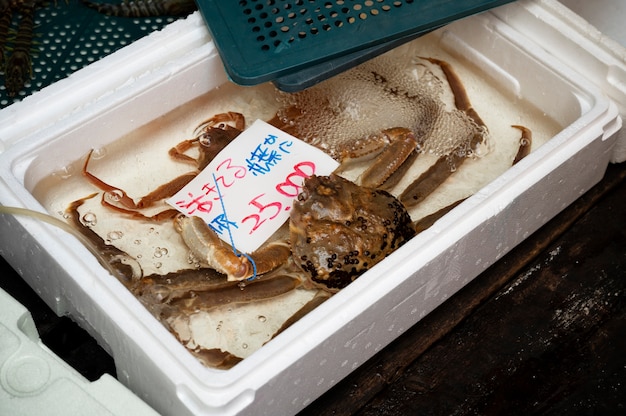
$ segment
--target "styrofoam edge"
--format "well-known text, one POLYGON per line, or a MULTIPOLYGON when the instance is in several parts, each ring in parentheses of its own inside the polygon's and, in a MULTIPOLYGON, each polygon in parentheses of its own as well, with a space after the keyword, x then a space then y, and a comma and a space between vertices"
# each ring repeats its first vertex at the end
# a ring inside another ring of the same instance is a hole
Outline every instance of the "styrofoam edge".
MULTIPOLYGON (((601 128, 578 126, 575 138, 569 141, 565 134, 556 140, 561 142, 528 160, 526 165, 509 171, 504 179, 486 187, 483 192, 470 198, 428 230, 414 238, 401 249, 393 253, 368 274, 362 276, 337 295, 318 307, 315 314, 309 314, 279 336, 286 337, 274 346, 272 340, 259 351, 255 361, 262 363, 258 370, 247 368, 245 361, 240 364, 252 378, 262 376, 264 368, 271 368, 275 373, 283 358, 276 355, 287 356, 288 360, 306 357, 306 361, 314 364, 328 360, 326 372, 333 372, 338 381, 355 367, 341 368, 345 362, 349 362, 350 344, 373 342, 369 355, 359 358, 360 365, 394 339, 383 334, 392 330, 398 336, 490 265, 490 263, 472 264, 473 259, 462 259, 457 265, 463 269, 465 277, 441 283, 444 287, 429 287, 434 278, 429 272, 429 266, 448 263, 440 259, 448 257, 452 247, 465 245, 474 249, 465 236, 483 227, 495 227, 488 223, 506 208, 501 201, 515 201, 521 198, 541 180, 545 173, 567 162, 570 157, 592 142, 600 142, 599 146, 610 147, 610 143, 601 139, 608 133, 601 128), (326 339, 331 335, 334 344, 341 352, 337 358, 330 346, 326 346, 329 353, 320 359, 320 347, 313 340, 326 339), (383 324, 385 318, 404 308, 408 313, 404 323, 392 318, 387 324, 383 324), (415 298, 430 290, 429 301, 417 306, 415 298), (360 316, 357 326, 351 321, 351 316, 360 316), (528 164, 533 166, 530 173, 528 164), (307 357, 316 353, 317 357, 307 357)), ((598 122, 613 131, 618 109, 607 101, 599 104, 587 118, 587 122, 598 122)), ((501 250, 494 247, 476 250, 495 261, 528 236, 515 234, 501 250)), ((581 192, 589 188, 602 177, 609 157, 606 153, 589 181, 582 186, 581 192)), ((536 227, 528 232, 533 232, 564 207, 556 203, 536 227)), ((321 395, 324 391, 315 380, 306 389, 310 396, 321 395)), ((580 195, 575 193, 561 203, 567 205, 580 195)), ((274 388, 280 388, 279 373, 273 380, 274 388)), ((256 392, 259 397, 267 386, 263 386, 256 392)))
POLYGON ((212 42, 205 25, 197 11, 186 18, 175 21, 164 28, 138 40, 129 45, 114 52, 104 60, 97 61, 52 84, 14 104, 0 111, 0 154, 23 137, 44 129, 50 126, 51 122, 69 117, 106 96, 114 93, 117 89, 135 81, 152 70, 163 66, 166 62, 177 58, 205 43, 212 42), (80 95, 71 93, 80 89, 80 95), (49 122, 42 124, 41 120, 49 122))
MULTIPOLYGON (((198 366, 202 370, 207 370, 177 342, 161 324, 157 322, 137 300, 116 281, 110 283, 111 277, 79 242, 54 227, 21 216, 16 221, 35 241, 37 248, 31 248, 35 252, 44 251, 43 247, 51 247, 48 251, 52 259, 63 259, 62 269, 70 276, 80 270, 84 287, 65 290, 62 292, 84 294, 85 302, 73 302, 64 298, 64 293, 41 294, 44 299, 59 315, 68 314, 81 323, 114 357, 118 368, 128 368, 138 364, 132 361, 137 357, 128 357, 113 351, 109 344, 110 339, 131 338, 135 335, 146 344, 137 347, 156 361, 150 366, 159 369, 161 352, 159 344, 164 342, 168 351, 178 351, 177 355, 187 361, 180 364, 184 368, 198 366), (141 321, 149 322, 154 326, 146 332, 137 327, 117 329, 117 322, 128 322, 127 316, 136 315, 142 316, 141 321), (84 307, 87 299, 96 299, 111 306, 113 311, 103 311, 99 313, 84 307), (65 258, 68 252, 77 254, 81 261, 77 263, 65 258), (115 295, 108 297, 103 294, 126 293, 130 294, 120 301, 115 295), (106 291, 99 285, 92 285, 91 281, 108 282, 106 291), (95 330, 89 322, 100 322, 101 327, 95 330), (127 305, 135 305, 132 311, 126 310, 127 305), (155 351, 147 351, 152 346, 159 346, 155 351), (102 323, 102 316, 107 316, 106 323, 102 323), (98 271, 94 277, 90 270, 98 271), (153 333, 160 334, 155 338, 151 337, 153 333)), ((37 148, 43 137, 56 136, 71 131, 92 118, 115 110, 118 106, 143 94, 159 94, 158 86, 166 81, 174 74, 183 74, 185 79, 194 79, 194 82, 176 89, 167 97, 174 103, 186 102, 226 81, 223 69, 218 64, 220 59, 211 59, 217 54, 211 42, 197 47, 183 57, 167 63, 131 84, 119 89, 116 94, 108 94, 91 105, 78 111, 67 123, 56 122, 45 131, 40 130, 24 138, 19 151, 29 153, 37 148), (214 63, 207 72, 206 61, 214 63)), ((24 173, 31 165, 33 159, 16 157, 12 146, 0 157, 13 163, 0 164, 1 176, 5 179, 0 187, 6 186, 7 192, 3 192, 0 198, 2 205, 22 207, 38 207, 39 211, 46 212, 27 190, 28 184, 24 173), (10 189, 24 189, 23 198, 18 198, 10 189)), ((145 120, 134 119, 138 124, 152 120, 158 114, 142 108, 145 120)), ((173 384, 184 384, 186 379, 179 380, 173 375, 173 384)), ((214 401, 220 402, 220 392, 216 390, 214 401)), ((68 162, 76 158, 65 154, 68 162)), ((91 136, 89 145, 97 145, 94 140, 91 136)), ((54 287, 61 288, 60 282, 54 287)), ((206 397, 213 400, 210 393, 206 397)), ((174 387, 167 389, 173 391, 174 387)))
MULTIPOLYGON (((589 85, 577 72, 558 67, 559 73, 564 72, 566 77, 576 85, 587 85, 586 90, 601 98, 574 124, 564 130, 530 155, 517 166, 512 168, 463 204, 447 215, 430 229, 412 239, 406 246, 390 255, 388 260, 377 265, 377 273, 364 276, 356 281, 319 307, 315 316, 307 315, 285 332, 292 331, 289 341, 284 343, 280 348, 281 354, 285 354, 285 348, 302 352, 306 350, 306 342, 297 342, 311 335, 310 328, 317 328, 323 332, 324 337, 337 332, 349 323, 349 316, 362 312, 376 299, 395 285, 387 270, 393 263, 396 279, 402 280, 403 273, 398 271, 397 264, 404 264, 408 270, 416 270, 430 261, 450 244, 452 235, 465 235, 464 231, 477 227, 484 218, 484 212, 489 212, 495 215, 504 208, 499 201, 512 200, 520 194, 519 190, 536 183, 547 171, 567 160, 576 149, 580 148, 582 140, 585 144, 599 138, 605 140, 612 136, 621 126, 616 106, 608 101, 597 87, 589 85), (417 261, 412 256, 416 251, 426 255, 417 261), (385 283, 375 283, 379 276, 385 276, 385 283), (441 245, 439 251, 435 248, 438 241, 441 245), (355 309, 355 305, 362 305, 363 309, 355 309), (315 325, 324 322, 323 329, 315 325), (591 124, 596 131, 588 130, 591 124), (404 254, 404 259, 397 259, 404 254), (569 139, 573 135, 578 138, 569 139), (347 317, 345 321, 339 317, 347 317), (520 174, 529 171, 533 173, 520 174)), ((275 369, 276 365, 270 362, 279 350, 273 350, 271 342, 255 353, 260 355, 257 361, 270 365, 275 369)), ((234 369, 247 373, 251 372, 244 361, 234 369)), ((538 50, 532 50, 540 59, 543 53, 538 50)), ((512 39, 516 35, 511 33, 512 39)))
MULTIPOLYGON (((38 147, 42 136, 50 136, 59 137, 77 129, 89 121, 105 119, 110 112, 115 112, 121 106, 136 99, 142 95, 153 95, 151 102, 157 103, 161 114, 172 110, 179 102, 186 102, 195 98, 205 91, 225 82, 225 75, 218 62, 216 50, 210 42, 189 52, 179 60, 170 62, 154 70, 149 74, 138 78, 131 84, 119 89, 118 93, 107 95, 78 112, 66 122, 57 122, 44 129, 23 137, 19 152, 29 154, 38 147), (160 96, 158 86, 164 83, 175 74, 179 74, 184 73, 191 79, 198 79, 193 83, 183 83, 166 97, 160 96), (211 74, 206 73, 206 60, 213 62, 211 74)), ((89 142, 87 148, 92 148, 104 145, 108 137, 112 135, 122 136, 128 132, 129 128, 137 128, 160 115, 157 109, 143 107, 134 108, 132 113, 125 112, 128 123, 117 123, 100 126, 106 130, 106 134, 96 130, 91 133, 86 133, 89 142)), ((26 157, 14 156, 15 146, 6 150, 0 157, 14 161, 10 171, 28 186, 32 185, 26 178, 26 169, 33 169, 33 161, 26 157)), ((68 152, 61 157, 61 163, 58 168, 81 157, 79 153, 68 152)), ((46 160, 41 160, 42 169, 49 170, 46 160)), ((77 146, 75 151, 84 153, 85 149, 77 146)), ((32 180, 36 182, 41 178, 35 176, 32 180)))
POLYGON ((568 22, 570 27, 575 29, 579 33, 592 40, 597 46, 616 58, 621 61, 626 61, 626 48, 621 44, 601 31, 582 16, 573 11, 561 2, 557 0, 543 0, 542 4, 544 8, 552 11, 562 16, 568 22))
MULTIPOLYGON (((136 337, 141 338, 142 343, 141 347, 147 350, 147 355, 158 361, 154 366, 164 365, 169 371, 176 367, 175 364, 180 362, 185 369, 182 374, 172 370, 168 375, 172 377, 172 384, 180 384, 178 392, 190 400, 191 406, 195 405, 199 409, 207 410, 205 405, 199 397, 207 400, 217 398, 212 402, 218 407, 223 403, 232 403, 230 410, 240 408, 250 401, 250 395, 254 396, 254 390, 267 381, 269 372, 264 370, 277 367, 283 370, 303 356, 311 351, 316 345, 311 341, 322 335, 322 340, 350 325, 349 316, 353 316, 354 306, 342 305, 341 301, 350 296, 354 296, 366 302, 368 296, 378 297, 374 290, 361 290, 375 277, 358 280, 339 294, 320 307, 322 314, 315 316, 309 315, 281 335, 276 340, 269 343, 255 354, 261 364, 255 369, 250 359, 245 360, 233 369, 226 372, 214 371, 203 367, 189 354, 181 354, 177 357, 179 351, 184 351, 183 347, 168 336, 163 339, 159 339, 159 343, 165 341, 165 348, 153 345, 149 338, 142 338, 144 332, 130 324, 123 318, 126 301, 133 302, 125 295, 121 300, 109 293, 101 294, 99 285, 87 285, 85 290, 89 291, 89 297, 97 297, 104 296, 111 297, 114 301, 111 305, 115 307, 113 314, 119 321, 114 324, 108 322, 103 325, 121 325, 120 329, 113 328, 100 338, 116 335, 115 331, 122 331, 131 338, 136 337), (223 393, 230 386, 240 387, 244 398, 235 403, 233 397, 223 393), (289 344, 285 354, 281 351, 281 357, 271 356, 278 351, 280 345, 285 342, 289 344), (191 386, 181 386, 188 378, 197 382, 191 386), (330 324, 323 319, 332 318, 330 324), (311 327, 310 331, 303 330, 311 327)), ((62 235, 58 230, 53 230, 49 227, 40 225, 34 230, 34 221, 22 220, 25 225, 29 227, 29 231, 46 249, 54 247, 58 239, 67 240, 67 236, 62 235), (51 240, 41 240, 41 234, 51 236, 51 240)), ((382 273, 388 270, 392 262, 409 255, 409 249, 393 254, 389 261, 382 263, 377 273, 382 273)), ((428 238, 443 235, 441 228, 433 228, 430 232, 419 237, 412 244, 427 244, 428 238)), ((80 310, 78 316, 87 316, 83 320, 87 322, 97 322, 102 320, 101 316, 93 311, 80 310)), ((470 199, 446 217, 450 222, 460 212, 466 212, 470 199)), ((403 264, 398 275, 407 276, 416 263, 408 262, 403 264)), ((586 123, 593 120, 586 120, 567 129, 569 133, 574 133, 579 130, 584 130, 586 123)), ((162 334, 167 332, 155 321, 158 326, 142 329, 149 333, 162 334)), ((527 163, 540 157, 541 147, 521 163, 527 163)), ((135 357, 122 357, 116 353, 116 361, 126 359, 130 361, 119 368, 127 368, 132 366, 131 360, 135 357)), ((100 267, 92 258, 84 268, 88 269, 93 266, 97 271, 100 267)), ((12 201, 18 206, 22 203, 26 203, 31 206, 32 201, 25 202, 17 200, 12 201)), ((115 283, 107 283, 112 292, 116 290, 115 283)), ((81 258, 92 257, 85 255, 86 249, 79 252, 81 258)), ((486 193, 481 193, 475 198, 486 197, 486 193)), ((54 251, 54 256, 61 255, 62 251, 54 251)), ((321 387, 311 386, 317 392, 321 387)), ((437 227, 441 227, 446 222, 440 222, 437 227)), ((124 377, 123 371, 119 376, 123 381, 124 377)), ((446 241, 439 236, 442 245, 446 241)), ((111 280, 107 273, 105 281, 111 280)), ((497 181, 503 186, 507 182, 497 181)), ((494 208, 494 216, 498 211, 494 208)), ((378 347, 372 349, 373 354, 378 347)), ((431 257, 437 254, 432 252, 431 257)))
MULTIPOLYGON (((599 86, 617 105, 622 118, 626 117, 626 48, 609 38, 584 19, 556 0, 521 0, 493 10, 494 14, 517 30, 525 34, 544 48, 549 53, 599 86)), ((626 131, 622 130, 618 135, 611 162, 617 164, 626 160, 626 131)))

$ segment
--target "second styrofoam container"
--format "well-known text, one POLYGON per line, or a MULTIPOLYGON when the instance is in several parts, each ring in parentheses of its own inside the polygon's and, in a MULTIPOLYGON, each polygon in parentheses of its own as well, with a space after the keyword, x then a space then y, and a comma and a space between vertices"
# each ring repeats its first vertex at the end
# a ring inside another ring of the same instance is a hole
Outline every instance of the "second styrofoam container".
MULTIPOLYGON (((229 371, 204 368, 163 326, 72 237, 55 228, 25 217, 0 216, 0 252, 58 314, 67 314, 89 331, 114 357, 119 379, 159 412, 170 415, 293 414, 302 409, 478 275, 601 179, 615 145, 615 132, 622 126, 616 107, 599 88, 490 12, 442 28, 436 34, 442 47, 483 69, 486 77, 513 98, 527 101, 564 127, 554 137, 364 275, 229 371)), ((134 56, 143 66, 135 72, 131 64, 121 86, 116 79, 103 94, 59 121, 52 116, 40 120, 47 128, 11 133, 8 127, 0 128, 0 135, 8 148, 0 155, 0 204, 43 210, 31 191, 40 179, 85 154, 90 148, 101 147, 227 81, 219 58, 210 42, 165 60, 139 54, 134 56)), ((65 94, 77 97, 88 93, 88 85, 73 88, 70 82, 65 94)), ((12 120, 29 119, 27 109, 10 111, 12 120)), ((114 54, 99 64, 116 68, 121 55, 114 54)), ((191 31, 198 32, 197 15, 187 20, 191 31)), ((91 76, 88 69, 77 76, 91 76)), ((37 98, 45 102, 45 90, 37 98)))

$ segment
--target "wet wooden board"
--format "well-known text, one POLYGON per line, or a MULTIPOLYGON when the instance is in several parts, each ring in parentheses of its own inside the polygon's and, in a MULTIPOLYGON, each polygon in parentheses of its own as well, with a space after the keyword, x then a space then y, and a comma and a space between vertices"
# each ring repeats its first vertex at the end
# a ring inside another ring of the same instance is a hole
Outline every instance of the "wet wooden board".
MULTIPOLYGON (((396 415, 429 414, 437 415, 568 414, 616 414, 626 410, 626 217, 626 168, 625 164, 610 166, 603 181, 416 325, 303 411, 300 415, 396 415)), ((114 361, 83 331, 67 318, 58 318, 15 273, 2 273, 0 286, 31 310, 43 342, 90 380, 97 380, 104 372, 115 375, 114 361)))

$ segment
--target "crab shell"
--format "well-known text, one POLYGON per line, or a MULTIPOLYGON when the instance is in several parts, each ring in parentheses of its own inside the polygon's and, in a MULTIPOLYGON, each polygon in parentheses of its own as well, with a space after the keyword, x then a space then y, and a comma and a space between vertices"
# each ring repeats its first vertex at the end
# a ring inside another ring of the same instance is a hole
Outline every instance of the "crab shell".
POLYGON ((302 191, 293 205, 290 215, 290 237, 293 257, 297 265, 308 274, 314 285, 330 292, 335 292, 343 288, 359 276, 399 247, 415 234, 411 219, 404 206, 393 196, 386 191, 359 186, 337 175, 332 174, 328 176, 311 176, 305 180, 302 191))

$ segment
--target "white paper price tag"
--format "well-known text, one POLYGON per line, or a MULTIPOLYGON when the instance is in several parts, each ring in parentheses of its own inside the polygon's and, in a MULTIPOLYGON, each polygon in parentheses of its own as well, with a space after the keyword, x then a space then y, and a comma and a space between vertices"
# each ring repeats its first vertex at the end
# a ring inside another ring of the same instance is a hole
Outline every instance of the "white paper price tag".
POLYGON ((247 253, 253 252, 275 232, 288 218, 293 199, 300 193, 304 179, 312 175, 328 175, 337 168, 338 163, 322 151, 258 119, 254 124, 244 131, 214 158, 204 170, 171 198, 166 201, 185 215, 201 217, 225 242, 233 243, 238 250, 247 253))

